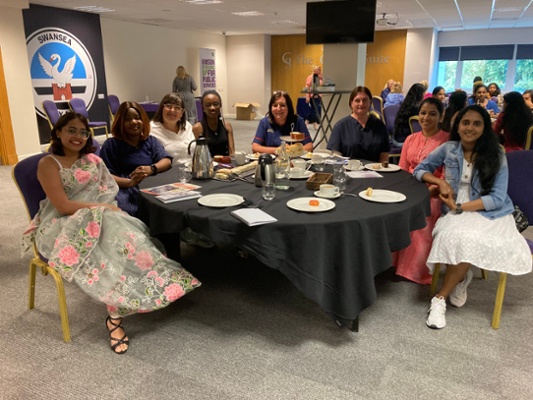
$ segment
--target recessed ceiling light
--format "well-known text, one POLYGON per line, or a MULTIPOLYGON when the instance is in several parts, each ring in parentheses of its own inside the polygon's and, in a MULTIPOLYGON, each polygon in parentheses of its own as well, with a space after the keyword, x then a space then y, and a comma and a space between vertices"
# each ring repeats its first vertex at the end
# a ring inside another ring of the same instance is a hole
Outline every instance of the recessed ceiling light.
POLYGON ((275 21, 272 21, 271 24, 280 25, 285 25, 296 24, 296 21, 292 20, 279 20, 275 21))
POLYGON ((223 3, 223 1, 219 0, 179 0, 182 2, 188 3, 196 5, 205 5, 223 3))
POLYGON ((79 11, 95 13, 102 13, 111 12, 115 12, 116 10, 103 7, 95 6, 81 6, 79 7, 75 7, 74 9, 79 11))
POLYGON ((262 16, 266 15, 265 14, 257 11, 250 11, 248 12, 236 12, 232 13, 233 15, 245 17, 262 16))

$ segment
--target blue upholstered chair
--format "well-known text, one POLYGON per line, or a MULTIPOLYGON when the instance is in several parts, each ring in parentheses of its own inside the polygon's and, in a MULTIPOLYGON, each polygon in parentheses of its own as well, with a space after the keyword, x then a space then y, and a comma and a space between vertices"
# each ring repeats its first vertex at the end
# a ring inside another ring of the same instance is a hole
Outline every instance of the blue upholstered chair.
POLYGON ((116 114, 120 105, 120 103, 119 99, 116 95, 110 94, 108 96, 108 106, 110 114, 110 120, 112 124, 113 122, 116 114))
MULTIPOLYGON (((46 196, 37 178, 37 170, 38 164, 41 158, 47 155, 47 153, 40 153, 21 160, 12 168, 12 176, 24 200, 30 220, 35 216, 39 209, 39 204, 46 196)), ((57 289, 63 336, 64 342, 71 342, 70 331, 63 280, 60 274, 48 265, 47 260, 40 256, 35 245, 33 247, 33 255, 29 265, 29 309, 34 309, 36 272, 38 267, 44 275, 51 275, 54 279, 57 289)))
POLYGON ((51 129, 53 128, 57 121, 60 117, 60 115, 59 111, 55 102, 50 100, 46 100, 41 104, 43 104, 43 108, 45 112, 51 129))
MULTIPOLYGON (((533 169, 533 151, 522 150, 506 153, 508 163, 509 171, 508 193, 514 204, 519 206, 531 223, 533 220, 533 174, 530 173, 533 169)), ((492 322, 492 329, 498 329, 500 325, 501 315, 506 285, 507 273, 499 272, 499 281, 496 296, 492 322)), ((431 289, 432 296, 436 291, 440 269, 440 265, 437 265, 434 271, 431 289)), ((533 244, 530 240, 526 239, 532 254, 533 256, 533 244)))
POLYGON ((94 137, 94 129, 105 129, 106 138, 108 138, 108 129, 107 122, 103 121, 90 121, 88 111, 85 103, 83 99, 79 98, 73 98, 69 101, 69 105, 72 111, 76 112, 86 117, 89 122, 89 127, 94 137))

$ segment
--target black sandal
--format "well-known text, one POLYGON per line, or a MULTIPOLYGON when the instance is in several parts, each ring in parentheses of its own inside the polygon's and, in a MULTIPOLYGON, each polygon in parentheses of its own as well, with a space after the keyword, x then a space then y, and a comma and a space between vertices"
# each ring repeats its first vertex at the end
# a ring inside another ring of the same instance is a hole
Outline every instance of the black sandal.
POLYGON ((116 341, 116 343, 110 345, 112 350, 117 354, 125 354, 129 347, 129 339, 125 337, 127 336, 122 326, 122 318, 113 318, 109 316, 106 319, 106 326, 109 331, 109 336, 111 340, 116 341), (124 331, 124 335, 122 338, 118 339, 112 336, 112 333, 121 327, 124 331), (127 347, 125 350, 121 351, 116 350, 118 346, 122 345, 124 343, 127 347), (114 328, 110 329, 108 325, 108 321, 114 328), (112 321, 117 321, 119 320, 121 321, 117 324, 112 321))

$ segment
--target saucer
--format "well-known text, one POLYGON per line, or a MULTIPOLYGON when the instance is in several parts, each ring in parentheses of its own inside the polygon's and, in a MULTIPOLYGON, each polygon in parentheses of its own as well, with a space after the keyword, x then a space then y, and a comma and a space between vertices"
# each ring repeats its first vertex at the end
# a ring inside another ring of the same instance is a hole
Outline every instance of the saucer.
POLYGON ((341 195, 341 193, 337 193, 333 195, 329 196, 328 195, 324 195, 320 194, 320 191, 315 191, 314 194, 316 196, 322 198, 330 199, 334 199, 340 197, 341 195))

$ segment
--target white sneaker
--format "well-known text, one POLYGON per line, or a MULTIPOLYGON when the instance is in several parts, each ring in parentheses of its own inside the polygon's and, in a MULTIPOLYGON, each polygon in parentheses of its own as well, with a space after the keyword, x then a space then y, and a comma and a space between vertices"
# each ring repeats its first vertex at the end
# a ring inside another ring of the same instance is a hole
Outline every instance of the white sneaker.
POLYGON ((446 322, 445 318, 446 306, 446 300, 442 297, 439 298, 435 296, 431 301, 431 305, 428 311, 428 317, 426 322, 427 326, 433 329, 440 329, 446 326, 446 322))
POLYGON ((471 281, 473 277, 473 273, 471 269, 469 269, 466 274, 463 280, 457 284, 455 288, 451 292, 449 296, 449 301, 453 306, 458 307, 462 307, 465 303, 467 299, 467 288, 471 281))

